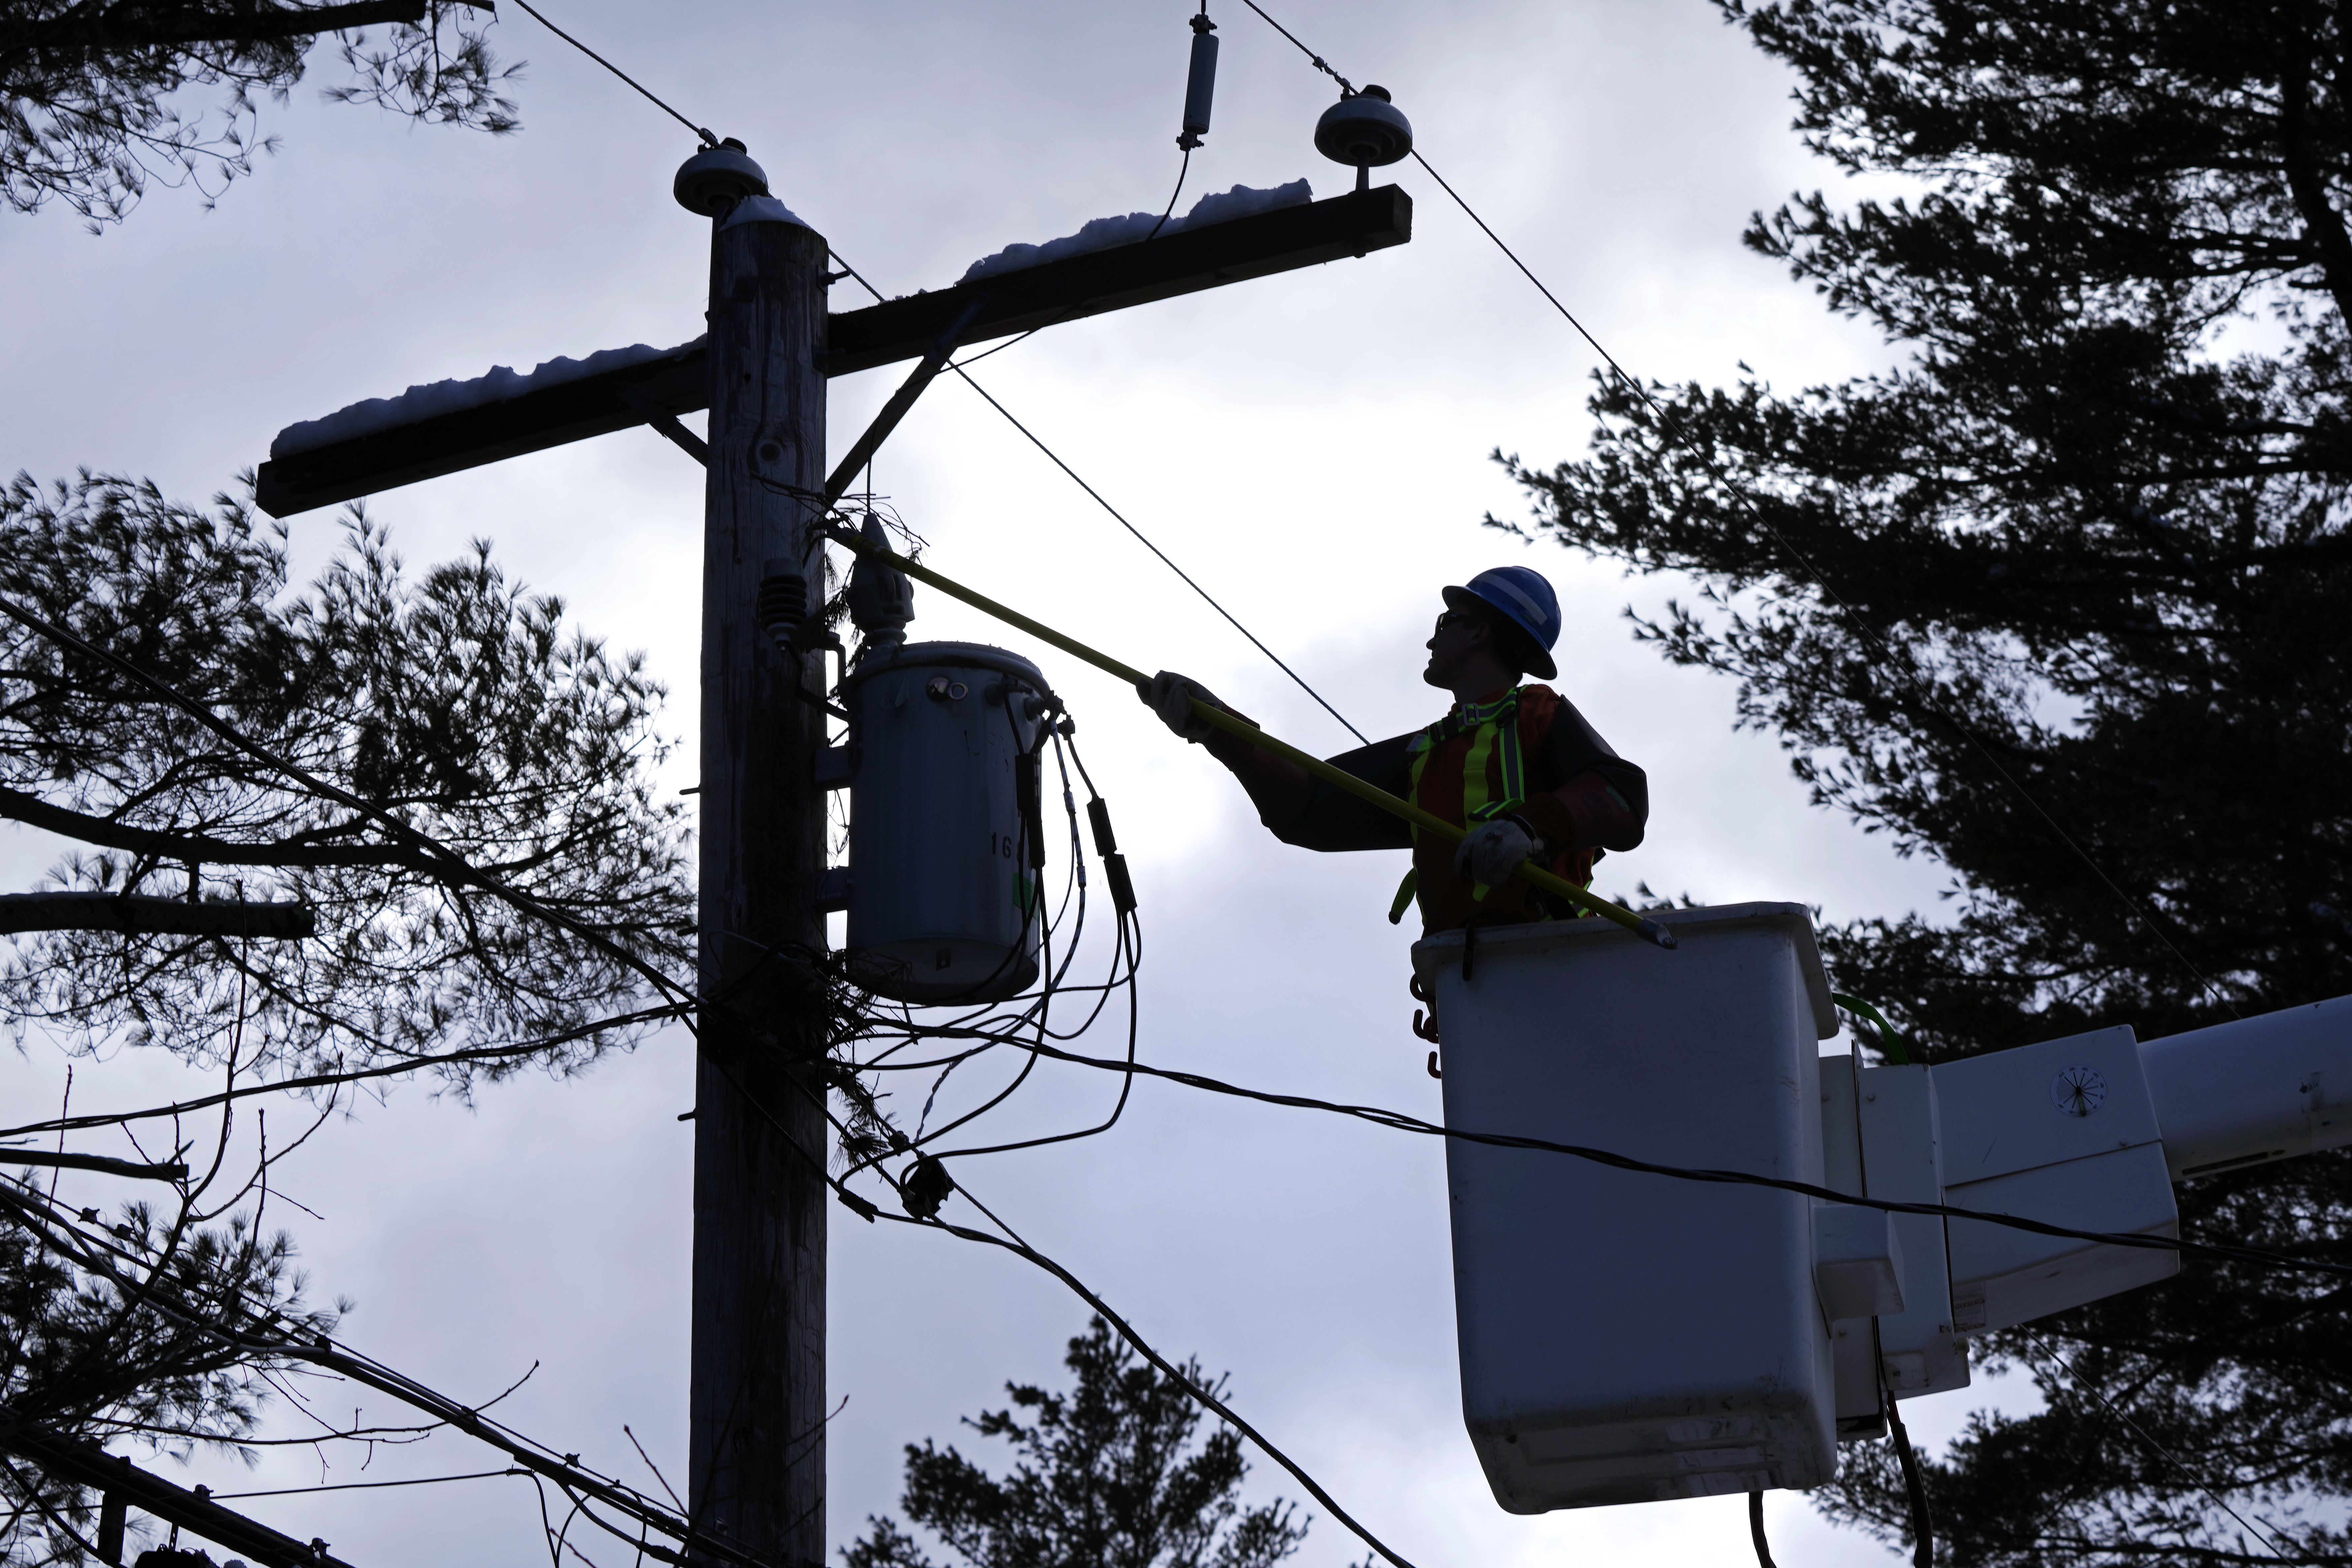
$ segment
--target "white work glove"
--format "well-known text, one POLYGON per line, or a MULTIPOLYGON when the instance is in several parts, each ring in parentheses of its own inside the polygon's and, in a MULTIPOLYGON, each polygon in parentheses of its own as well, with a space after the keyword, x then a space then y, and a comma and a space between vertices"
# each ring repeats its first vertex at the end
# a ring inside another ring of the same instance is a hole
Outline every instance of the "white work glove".
POLYGON ((1457 847, 1453 867, 1456 873, 1490 888, 1505 883, 1523 862, 1542 853, 1542 841, 1532 834, 1524 821, 1513 816, 1486 822, 1471 830, 1457 847))
POLYGON ((1163 670, 1136 688, 1141 700, 1151 708, 1171 731, 1189 742, 1199 743, 1215 732, 1214 728, 1191 707, 1194 698, 1218 708, 1224 706, 1206 689, 1187 677, 1163 670))

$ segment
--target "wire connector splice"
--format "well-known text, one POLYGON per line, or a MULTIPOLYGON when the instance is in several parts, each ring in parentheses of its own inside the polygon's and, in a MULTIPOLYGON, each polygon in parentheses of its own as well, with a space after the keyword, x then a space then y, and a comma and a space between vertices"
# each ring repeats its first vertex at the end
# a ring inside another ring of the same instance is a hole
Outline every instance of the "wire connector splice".
POLYGON ((955 1189, 955 1184, 942 1162, 928 1154, 918 1158, 900 1181, 901 1203, 910 1215, 919 1220, 929 1220, 934 1217, 955 1189))
POLYGON ((1111 890, 1115 910, 1122 916, 1132 913, 1139 905, 1125 857, 1121 854, 1112 853, 1103 857, 1105 873, 1111 890))

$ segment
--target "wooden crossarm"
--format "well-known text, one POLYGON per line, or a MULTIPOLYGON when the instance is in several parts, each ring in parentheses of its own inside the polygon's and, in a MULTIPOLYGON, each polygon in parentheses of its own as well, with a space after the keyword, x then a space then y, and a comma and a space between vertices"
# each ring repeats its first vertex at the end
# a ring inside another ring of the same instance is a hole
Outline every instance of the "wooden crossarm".
POLYGON ((213 1502, 205 1489, 189 1490, 131 1465, 127 1458, 109 1454, 98 1445, 18 1416, 0 1406, 0 1452, 31 1463, 58 1480, 116 1497, 267 1568, 349 1568, 326 1552, 326 1542, 300 1542, 213 1502))
MULTIPOLYGON (((982 291, 988 298, 960 340, 969 344, 1409 242, 1412 205, 1407 194, 1392 184, 1177 233, 1142 244, 1122 245, 829 316, 825 374, 837 376, 921 356, 982 291)), ((645 424, 649 407, 676 416, 708 407, 707 361, 700 340, 667 356, 272 459, 260 465, 257 499, 263 511, 283 517, 503 459, 645 424)))

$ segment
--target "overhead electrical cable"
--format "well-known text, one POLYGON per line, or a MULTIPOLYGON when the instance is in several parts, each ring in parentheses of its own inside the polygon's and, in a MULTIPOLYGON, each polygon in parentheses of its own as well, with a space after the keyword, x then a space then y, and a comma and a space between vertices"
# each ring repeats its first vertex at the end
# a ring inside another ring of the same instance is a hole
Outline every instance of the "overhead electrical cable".
MULTIPOLYGON (((2231 999, 2192 962, 2141 903, 2116 882, 1964 721, 1948 712, 1921 678, 1914 677, 1934 714, 1949 725, 2141 924, 2162 943, 2206 992, 2234 1016, 2242 1016, 2231 999)), ((1710 456, 1640 381, 1636 380, 1415 148, 1411 155, 1611 369, 1618 381, 1648 407, 1671 442, 1706 461, 1710 456)), ((1770 521, 1746 489, 1733 486, 1729 492, 1752 519, 1796 562, 1801 571, 1890 666, 1899 668, 1893 646, 1832 584, 1827 574, 1770 521)), ((1242 1, 1351 95, 1356 91, 1351 83, 1253 0, 1242 1)))
MULTIPOLYGON (((526 1437, 504 1424, 321 1333, 308 1341, 226 1324, 238 1304, 216 1303, 209 1313, 184 1300, 172 1281, 109 1234, 92 1231, 62 1206, 14 1181, 0 1180, 0 1207, 14 1211, 17 1222, 44 1247, 184 1326, 240 1353, 302 1363, 341 1374, 434 1416, 437 1421, 504 1451, 536 1476, 554 1481, 577 1501, 584 1494, 680 1543, 680 1551, 648 1543, 645 1553, 666 1563, 684 1564, 688 1549, 742 1568, 770 1568, 757 1555, 723 1539, 695 1531, 691 1523, 627 1483, 584 1469, 576 1459, 526 1437), (143 1281, 126 1275, 126 1268, 146 1273, 143 1281)), ((634 1545, 637 1537, 603 1525, 634 1545)))
POLYGON ((950 365, 959 376, 1142 544, 1362 744, 1372 742, 1302 677, 1245 626, 1065 461, 975 381, 959 363, 950 365))
POLYGON ((1274 1105, 1347 1116, 1398 1131, 1487 1146, 1557 1153, 1625 1171, 1704 1184, 1755 1186, 1896 1214, 1917 1215, 1976 1222, 2044 1236, 2352 1279, 2352 1267, 2262 1248, 2133 1233, 2105 1232, 2051 1224, 2025 1217, 1944 1205, 1874 1198, 1791 1179, 1738 1171, 1680 1166, 1643 1160, 1607 1150, 1525 1136, 1459 1130, 1395 1110, 1250 1089, 1202 1075, 1119 1059, 1087 1057, 1044 1043, 1024 1043, 1023 1048, 1051 1058, 1099 1070, 1157 1078, 1204 1091, 1274 1105))
POLYGON ((1173 208, 1180 197, 1189 172, 1191 151, 1189 147, 1183 150, 1178 179, 1164 210, 1142 243, 1148 243, 1156 237, 1172 215, 1173 208))
POLYGON ((91 1113, 0 1130, 0 1140, 38 1133, 74 1131, 175 1117, 255 1096, 345 1084, 406 1074, 436 1066, 496 1060, 533 1054, 606 1030, 680 1016, 691 1004, 671 1004, 604 1017, 570 1030, 531 1041, 505 1046, 476 1047, 409 1058, 371 1068, 268 1081, 140 1110, 117 1113, 91 1113))
MULTIPOLYGON (((1138 541, 1363 745, 1370 741, 1291 667, 1263 642, 1045 442, 970 375, 963 363, 952 362, 948 364, 966 384, 1138 541)), ((835 251, 831 258, 880 303, 886 297, 835 251)))
POLYGON ((698 126, 601 55, 552 22, 526 0, 516 0, 517 5, 562 39, 597 63, 696 134, 706 147, 718 147, 719 141, 709 130, 698 126))
POLYGON ((926 1220, 880 1212, 881 1218, 943 1232, 958 1238, 1009 1251, 1055 1277, 1084 1300, 1150 1363, 1190 1396, 1257 1447, 1297 1480, 1341 1523, 1395 1568, 1414 1567, 1357 1520, 1307 1470, 1213 1393, 1198 1384, 1141 1336, 1114 1308, 1062 1265, 1028 1244, 932 1218, 926 1220))
MULTIPOLYGON (((1413 1568, 1339 1504, 1313 1476, 1213 1393, 1198 1384, 1140 1335, 1128 1321, 1069 1269, 1021 1238, 959 1182, 954 1187, 1006 1233, 1001 1237, 940 1220, 891 1214, 855 1193, 845 1181, 819 1164, 817 1170, 847 1208, 871 1223, 883 1219, 942 1232, 961 1239, 1010 1251, 1056 1278, 1097 1311, 1132 1347, 1190 1397, 1245 1436, 1295 1479, 1342 1524, 1396 1568, 1413 1568)), ((793 1085, 811 1098, 839 1131, 848 1131, 823 1098, 794 1079, 793 1085)), ((753 1100, 753 1107, 781 1133, 784 1127, 765 1105, 753 1100)), ((898 1188, 886 1171, 875 1173, 898 1188)))
MULTIPOLYGON (((1080 307, 1081 301, 1065 307, 1048 319, 991 348, 953 362, 955 367, 961 369, 1024 342, 1047 328, 1067 320, 1071 313, 1080 307)), ((1141 244, 1155 239, 1172 214, 1173 207, 1180 196, 1189 170, 1190 149, 1185 149, 1178 180, 1165 209, 1141 244)))
POLYGON ((357 1489, 371 1489, 438 1484, 483 1479, 530 1476, 532 1472, 518 1466, 499 1470, 403 1479, 341 1483, 239 1492, 208 1492, 208 1497, 216 1501, 357 1489))

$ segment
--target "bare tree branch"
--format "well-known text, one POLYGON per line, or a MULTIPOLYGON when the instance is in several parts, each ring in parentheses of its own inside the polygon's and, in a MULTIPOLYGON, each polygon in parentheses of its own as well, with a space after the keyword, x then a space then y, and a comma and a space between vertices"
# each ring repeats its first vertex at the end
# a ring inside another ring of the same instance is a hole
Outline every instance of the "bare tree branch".
POLYGON ((300 940, 316 935, 316 910, 299 902, 210 900, 196 902, 151 896, 86 891, 0 894, 0 934, 69 931, 122 934, 229 936, 266 940, 300 940))

